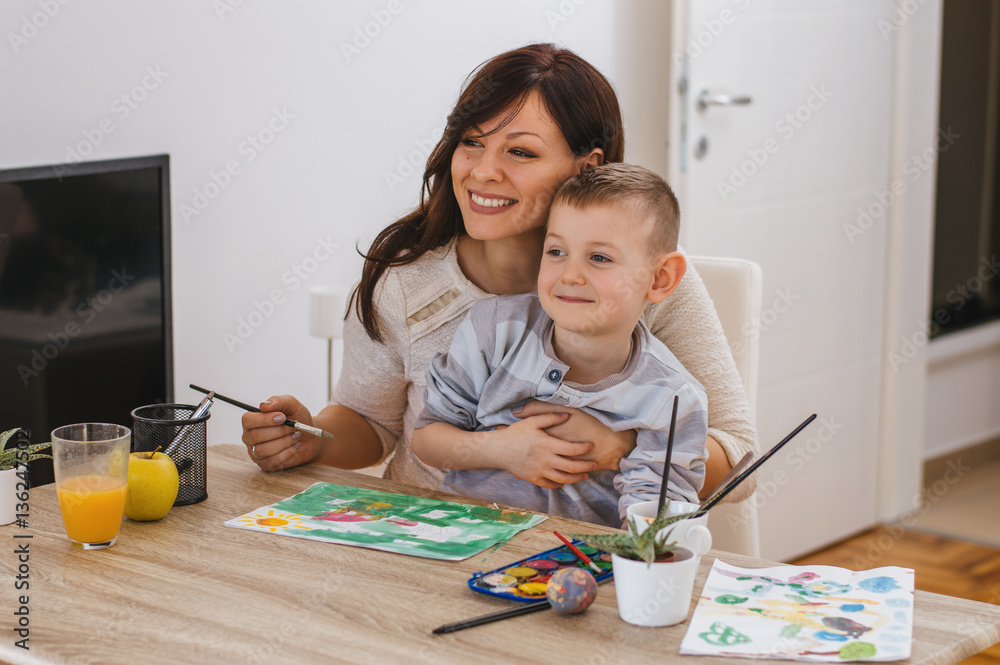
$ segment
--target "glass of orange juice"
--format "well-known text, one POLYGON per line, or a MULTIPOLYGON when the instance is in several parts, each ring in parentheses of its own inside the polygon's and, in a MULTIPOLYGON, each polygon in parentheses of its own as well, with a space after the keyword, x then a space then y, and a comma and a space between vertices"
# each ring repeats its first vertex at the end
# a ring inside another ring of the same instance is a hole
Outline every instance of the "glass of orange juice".
POLYGON ((60 509, 67 534, 73 545, 86 550, 106 548, 114 544, 118 536, 124 510, 131 432, 128 428, 116 424, 84 423, 58 427, 51 434, 56 486, 60 509))

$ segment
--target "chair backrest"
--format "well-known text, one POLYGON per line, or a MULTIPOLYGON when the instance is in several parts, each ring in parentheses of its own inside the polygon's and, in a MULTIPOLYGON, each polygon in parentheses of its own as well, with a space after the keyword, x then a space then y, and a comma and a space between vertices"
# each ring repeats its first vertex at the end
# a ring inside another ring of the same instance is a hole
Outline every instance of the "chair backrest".
MULTIPOLYGON (((757 322, 761 311, 762 278, 760 268, 756 263, 741 259, 691 256, 687 258, 699 273, 714 304, 742 380, 752 414, 756 416, 756 405, 759 357, 759 331, 757 322)), ((756 506, 751 499, 738 504, 720 504, 709 513, 709 527, 713 537, 713 548, 752 556, 759 557, 759 531, 756 506)))

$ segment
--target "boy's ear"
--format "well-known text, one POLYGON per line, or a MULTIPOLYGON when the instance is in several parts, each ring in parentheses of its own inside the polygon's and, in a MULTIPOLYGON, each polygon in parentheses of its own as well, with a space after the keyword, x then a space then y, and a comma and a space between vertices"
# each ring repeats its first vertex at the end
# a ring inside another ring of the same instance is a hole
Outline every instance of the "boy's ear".
POLYGON ((686 258, 679 252, 675 251, 663 255, 656 259, 654 266, 653 281, 646 296, 650 302, 657 303, 663 301, 675 291, 686 271, 686 258))

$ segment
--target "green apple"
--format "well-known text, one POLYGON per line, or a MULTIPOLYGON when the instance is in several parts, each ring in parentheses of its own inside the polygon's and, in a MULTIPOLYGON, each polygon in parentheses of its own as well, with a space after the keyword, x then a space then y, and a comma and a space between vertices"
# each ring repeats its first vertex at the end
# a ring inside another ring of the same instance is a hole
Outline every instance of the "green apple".
POLYGON ((135 521, 149 521, 161 519, 169 512, 177 496, 179 488, 179 476, 174 460, 162 452, 137 452, 130 454, 128 469, 127 491, 124 511, 126 516, 135 521))

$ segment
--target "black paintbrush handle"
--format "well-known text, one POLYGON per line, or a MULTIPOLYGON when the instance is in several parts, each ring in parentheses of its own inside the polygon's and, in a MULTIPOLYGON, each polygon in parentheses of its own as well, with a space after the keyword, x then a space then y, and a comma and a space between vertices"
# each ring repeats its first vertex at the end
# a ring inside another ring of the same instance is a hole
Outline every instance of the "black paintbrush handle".
POLYGON ((656 516, 658 516, 664 505, 666 496, 667 487, 669 479, 672 454, 679 397, 675 395, 672 408, 672 414, 668 437, 667 448, 665 456, 664 467, 661 483, 656 516))
POLYGON ((535 602, 489 614, 461 621, 443 625, 433 630, 432 634, 441 634, 448 633, 502 620, 509 618, 544 610, 552 608, 550 604, 547 600, 535 602))
POLYGON ((704 513, 718 503, 736 487, 772 456, 789 441, 816 418, 818 414, 813 414, 788 435, 732 481, 703 507, 696 513, 700 515, 704 513))
MULTIPOLYGON (((213 393, 215 398, 248 411, 258 413, 262 413, 259 408, 225 396, 217 393, 213 393)), ((207 394, 211 391, 194 384, 189 384, 189 387, 197 391, 207 394)), ((295 421, 286 417, 286 421, 282 424, 291 427, 295 427, 298 423, 295 421)))

